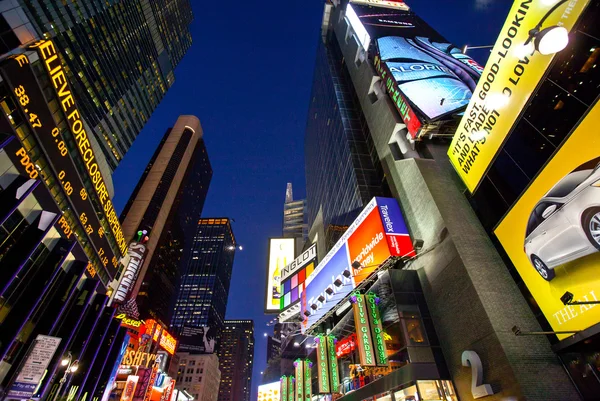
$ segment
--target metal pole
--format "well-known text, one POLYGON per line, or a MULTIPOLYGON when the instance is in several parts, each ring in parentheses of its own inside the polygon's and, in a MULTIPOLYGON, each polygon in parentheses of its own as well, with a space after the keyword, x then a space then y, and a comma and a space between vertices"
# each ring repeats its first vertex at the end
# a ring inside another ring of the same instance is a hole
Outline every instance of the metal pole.
POLYGON ((567 305, 579 305, 596 304, 600 304, 600 301, 589 301, 585 302, 581 301, 571 301, 573 302, 568 302, 567 305))

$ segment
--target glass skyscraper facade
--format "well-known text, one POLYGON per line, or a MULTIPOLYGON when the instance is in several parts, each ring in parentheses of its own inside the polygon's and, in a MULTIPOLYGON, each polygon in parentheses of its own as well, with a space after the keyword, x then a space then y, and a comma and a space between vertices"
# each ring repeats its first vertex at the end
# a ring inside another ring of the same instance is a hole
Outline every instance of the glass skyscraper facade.
POLYGON ((254 324, 253 320, 226 320, 223 331, 219 356, 221 375, 221 380, 218 401, 250 401, 252 373, 254 352, 254 324))
POLYGON ((368 128, 337 42, 330 32, 318 46, 305 139, 305 163, 306 167, 308 226, 312 227, 321 208, 327 249, 331 248, 367 202, 373 197, 387 193, 387 187, 383 178, 383 171, 378 159, 368 128))
MULTIPOLYGON (((179 334, 183 332, 184 327, 191 328, 209 327, 215 330, 217 340, 224 327, 225 316, 236 246, 235 239, 229 218, 202 218, 197 222, 196 230, 191 247, 186 251, 187 262, 182 268, 178 293, 171 323, 172 332, 179 334)), ((180 337, 179 351, 195 351, 196 342, 203 342, 200 336, 180 337)))
POLYGON ((190 0, 144 0, 101 2, 92 0, 73 2, 62 2, 53 0, 11 1, 0 1, 0 28, 5 32, 1 35, 0 52, 5 53, 36 38, 52 38, 63 58, 67 74, 79 103, 82 115, 94 133, 110 168, 114 170, 174 81, 174 69, 192 43, 189 26, 193 18, 190 0))

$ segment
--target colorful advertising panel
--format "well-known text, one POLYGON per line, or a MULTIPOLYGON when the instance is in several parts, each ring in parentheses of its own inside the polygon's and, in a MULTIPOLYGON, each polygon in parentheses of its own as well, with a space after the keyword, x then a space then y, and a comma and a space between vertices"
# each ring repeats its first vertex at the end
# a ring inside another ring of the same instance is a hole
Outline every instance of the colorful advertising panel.
POLYGON ((139 378, 138 376, 133 376, 129 375, 127 379, 125 386, 121 395, 120 401, 132 401, 137 385, 139 378))
POLYGON ((269 260, 267 274, 267 281, 266 286, 267 292, 265 298, 265 313, 279 313, 281 306, 281 299, 282 295, 281 282, 281 270, 294 260, 295 252, 295 238, 271 238, 269 241, 269 260))
POLYGON ((447 41, 418 17, 401 7, 389 7, 374 1, 353 1, 347 7, 348 20, 367 53, 373 54, 373 65, 412 138, 418 138, 424 126, 432 122, 451 119, 454 115, 462 111, 468 104, 477 81, 483 69, 473 60, 447 41), (370 52, 371 44, 375 44, 374 51, 370 52))
POLYGON ((280 401, 280 381, 267 384, 258 386, 258 396, 257 401, 280 401))
POLYGON ((317 354, 318 386, 318 390, 320 394, 327 394, 331 393, 330 384, 329 367, 329 363, 326 336, 320 335, 315 338, 315 342, 317 343, 317 354))
POLYGON ((332 249, 325 257, 306 281, 306 289, 301 296, 302 315, 305 319, 302 325, 303 332, 310 327, 354 289, 359 284, 370 276, 377 268, 391 257, 414 257, 415 253, 413 245, 397 201, 391 198, 381 198, 377 197, 372 199, 332 249))
POLYGON ((365 299, 368 312, 368 319, 371 330, 371 333, 373 341, 375 357, 377 366, 387 366, 388 364, 387 352, 381 318, 378 304, 380 301, 379 297, 372 293, 365 294, 365 299))
POLYGON ((8 391, 9 398, 19 398, 28 399, 32 397, 35 391, 45 374, 46 370, 56 351, 61 341, 61 338, 42 335, 37 335, 33 348, 19 371, 16 379, 8 391))
POLYGON ((305 282, 308 276, 313 272, 316 265, 317 251, 316 244, 313 244, 291 263, 283 268, 281 272, 281 283, 282 295, 280 299, 280 305, 281 311, 285 310, 299 302, 305 287, 305 282))
POLYGON ((356 344, 357 340, 355 332, 347 337, 337 341, 335 350, 337 358, 341 358, 343 356, 351 354, 356 348, 356 344))
MULTIPOLYGON (((474 192, 506 139, 513 125, 539 83, 555 55, 543 55, 538 52, 524 47, 530 32, 557 2, 531 1, 527 2, 515 1, 489 58, 477 87, 455 134, 448 152, 451 162, 468 189, 474 192)), ((548 16, 542 28, 558 25, 570 31, 589 1, 588 0, 566 2, 548 16)))
POLYGON ((177 344, 177 340, 169 333, 159 324, 153 319, 146 320, 146 332, 152 335, 153 341, 158 343, 160 347, 172 355, 174 354, 177 344))
POLYGON ((127 249, 127 242, 125 238, 106 185, 86 131, 67 77, 70 76, 64 70, 59 53, 51 40, 39 40, 28 48, 36 50, 49 76, 62 109, 67 117, 67 121, 76 143, 80 155, 85 163, 86 170, 97 194, 97 197, 101 204, 104 214, 117 243, 120 249, 121 255, 124 255, 127 249))
POLYGON ((365 296, 361 294, 356 294, 350 299, 353 304, 353 309, 355 325, 355 330, 357 334, 357 344, 359 352, 360 364, 364 366, 376 366, 371 331, 369 326, 367 304, 366 306, 365 296))
MULTIPOLYGON (((600 124, 600 107, 597 103, 580 125, 574 131, 495 229, 495 234, 504 248, 553 329, 557 331, 582 330, 600 322, 600 305, 565 305, 560 298, 572 294, 572 301, 590 302, 600 300, 600 195, 600 136, 597 129, 600 124)), ((562 339, 569 335, 562 334, 557 337, 562 339)))

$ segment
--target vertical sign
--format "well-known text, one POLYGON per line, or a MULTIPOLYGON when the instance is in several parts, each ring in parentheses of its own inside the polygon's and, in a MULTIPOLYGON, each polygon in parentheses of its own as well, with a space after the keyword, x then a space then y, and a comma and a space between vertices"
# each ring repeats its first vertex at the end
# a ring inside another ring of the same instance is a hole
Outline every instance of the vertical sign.
POLYGON ((311 370, 312 362, 308 360, 303 361, 304 367, 304 397, 303 401, 311 401, 312 399, 312 389, 311 370))
POLYGON ((42 335, 37 335, 34 345, 24 364, 18 374, 17 378, 10 388, 8 396, 16 398, 30 398, 41 381, 48 366, 61 341, 61 338, 42 335))
POLYGON ((288 399, 283 401, 294 401, 295 392, 294 389, 294 384, 295 380, 293 376, 291 374, 288 378, 288 388, 289 390, 288 399))
POLYGON ((299 359, 294 362, 295 370, 295 380, 296 396, 295 401, 304 401, 304 376, 303 369, 304 365, 303 360, 299 359))
POLYGON ((336 351, 335 340, 334 336, 327 336, 327 345, 329 364, 330 371, 331 389, 331 393, 339 393, 339 374, 336 351))
POLYGON ((280 401, 288 401, 288 379, 285 375, 280 378, 281 384, 280 397, 280 401))
POLYGON ((131 401, 135 393, 135 389, 136 389, 139 378, 138 376, 131 376, 131 375, 127 377, 127 380, 121 396, 120 401, 131 401))
POLYGON ((357 342, 360 358, 360 364, 364 366, 376 366, 376 364, 373 350, 372 339, 368 321, 368 313, 365 301, 365 296, 361 294, 355 294, 351 299, 353 303, 353 308, 356 332, 357 334, 357 342))
POLYGON ((318 390, 320 394, 327 394, 331 393, 329 371, 327 343, 326 337, 322 335, 316 336, 317 348, 317 355, 318 377, 318 390))
POLYGON ((387 350, 386 349, 380 313, 378 305, 380 299, 373 293, 369 293, 365 296, 368 312, 368 319, 371 329, 371 333, 373 341, 375 357, 377 366, 388 366, 387 350))

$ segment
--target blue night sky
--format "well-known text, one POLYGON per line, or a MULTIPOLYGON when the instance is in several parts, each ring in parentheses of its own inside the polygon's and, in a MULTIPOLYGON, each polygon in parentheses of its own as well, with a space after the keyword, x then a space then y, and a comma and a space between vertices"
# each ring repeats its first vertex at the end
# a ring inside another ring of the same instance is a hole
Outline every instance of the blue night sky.
MULTIPOLYGON (((182 114, 193 114, 200 118, 214 174, 202 216, 209 217, 230 217, 236 220, 233 226, 237 242, 245 247, 236 254, 226 318, 255 319, 255 363, 252 383, 253 393, 252 400, 256 400, 256 388, 261 383, 260 372, 266 367, 266 340, 262 334, 273 330, 265 325, 272 317, 263 314, 268 238, 281 235, 283 206, 286 183, 293 182, 295 198, 305 197, 304 158, 304 132, 324 0, 250 1, 192 1, 195 18, 191 28, 194 44, 176 70, 176 81, 114 174, 116 196, 113 202, 120 213, 166 129, 182 114)), ((410 7, 450 41, 459 46, 494 44, 511 3, 505 0, 406 0, 410 7)), ((469 53, 480 62, 485 62, 487 50, 475 50, 469 53)))

